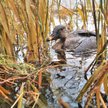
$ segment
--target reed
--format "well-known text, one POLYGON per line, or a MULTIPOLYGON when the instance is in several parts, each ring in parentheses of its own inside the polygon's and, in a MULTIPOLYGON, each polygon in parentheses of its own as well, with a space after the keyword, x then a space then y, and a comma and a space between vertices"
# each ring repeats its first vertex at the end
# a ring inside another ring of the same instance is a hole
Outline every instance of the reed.
MULTIPOLYGON (((107 70, 108 62, 106 58, 107 54, 107 48, 106 50, 107 42, 107 38, 106 33, 108 29, 108 0, 100 0, 98 4, 95 0, 76 0, 76 5, 72 8, 68 8, 62 5, 60 0, 51 0, 53 1, 47 0, 1 0, 0 3, 0 53, 6 57, 0 57, 1 61, 0 62, 0 67, 1 73, 3 70, 3 75, 0 79, 0 84, 6 84, 6 86, 15 85, 18 79, 19 80, 18 85, 20 93, 16 95, 17 98, 12 107, 14 107, 18 101, 18 108, 23 107, 22 104, 25 94, 29 95, 31 97, 27 100, 34 100, 29 102, 29 106, 34 101, 33 107, 35 107, 38 99, 40 103, 38 105, 42 107, 42 103, 46 107, 39 98, 40 95, 39 92, 42 82, 43 73, 45 69, 50 68, 45 64, 49 61, 48 52, 48 46, 46 42, 46 37, 50 31, 50 27, 57 25, 54 19, 56 15, 60 23, 66 23, 67 28, 71 29, 76 28, 81 28, 88 29, 89 13, 92 13, 93 22, 90 22, 94 25, 97 38, 97 53, 96 57, 93 62, 89 67, 89 69, 95 66, 94 72, 81 91, 77 99, 78 102, 80 102, 84 94, 89 91, 85 105, 86 108, 90 106, 93 96, 96 95, 97 103, 97 108, 100 108, 101 103, 104 108, 106 108, 106 105, 100 93, 100 86, 104 83, 104 89, 106 94, 108 94, 107 83, 108 83, 107 76, 107 70), (24 58, 23 62, 30 63, 34 64, 37 63, 36 68, 32 67, 32 66, 27 64, 26 70, 22 65, 17 65, 17 61, 24 58), (97 66, 98 60, 101 60, 100 64, 97 66), (81 19, 82 25, 77 22, 81 19), (12 72, 12 75, 9 79, 10 71, 12 72), (18 56, 22 53, 22 57, 18 56), (32 81, 32 83, 27 81, 28 80, 32 81), (26 84, 27 88, 24 88, 26 84), (38 88, 34 85, 38 85, 38 88), (67 23, 67 19, 69 20, 67 23)), ((5 100, 9 104, 14 101, 8 96, 10 92, 4 87, 0 85, 0 94, 2 94, 2 100, 5 96, 5 100)))

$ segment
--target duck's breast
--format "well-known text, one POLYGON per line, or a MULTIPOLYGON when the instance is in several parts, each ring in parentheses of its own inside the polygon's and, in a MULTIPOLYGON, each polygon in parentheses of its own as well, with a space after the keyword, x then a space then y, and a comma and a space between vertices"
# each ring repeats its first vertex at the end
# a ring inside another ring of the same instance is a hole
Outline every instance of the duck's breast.
POLYGON ((53 49, 57 51, 62 49, 63 45, 64 44, 60 41, 56 42, 52 47, 53 49))

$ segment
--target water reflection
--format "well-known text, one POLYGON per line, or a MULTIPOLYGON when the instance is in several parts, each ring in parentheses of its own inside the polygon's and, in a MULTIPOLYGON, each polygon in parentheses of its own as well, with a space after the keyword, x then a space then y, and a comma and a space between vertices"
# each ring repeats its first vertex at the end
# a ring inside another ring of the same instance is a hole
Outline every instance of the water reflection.
POLYGON ((58 60, 59 60, 61 64, 66 64, 66 55, 64 51, 62 50, 58 51, 56 51, 58 60))
POLYGON ((55 51, 57 55, 57 61, 52 61, 50 65, 57 65, 57 68, 61 71, 59 72, 65 71, 65 69, 61 67, 64 67, 62 65, 67 63, 66 56, 65 52, 62 50, 57 50, 55 51))

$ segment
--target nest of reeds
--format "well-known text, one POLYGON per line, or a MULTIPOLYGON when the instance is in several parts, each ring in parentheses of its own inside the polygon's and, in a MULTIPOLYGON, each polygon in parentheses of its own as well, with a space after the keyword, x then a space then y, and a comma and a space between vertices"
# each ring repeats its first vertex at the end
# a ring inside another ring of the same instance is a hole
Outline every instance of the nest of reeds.
POLYGON ((31 107, 35 107, 36 105, 40 107, 43 105, 45 106, 46 103, 44 102, 39 98, 42 93, 40 92, 42 88, 46 87, 48 84, 49 78, 49 74, 46 70, 47 66, 39 67, 35 67, 35 66, 31 64, 19 63, 14 62, 9 59, 9 57, 1 55, 0 56, 0 98, 1 102, 0 106, 4 105, 3 106, 3 108, 5 108, 5 104, 7 108, 11 106, 11 108, 15 107, 20 108, 22 108, 22 106, 28 107, 33 106, 31 107))

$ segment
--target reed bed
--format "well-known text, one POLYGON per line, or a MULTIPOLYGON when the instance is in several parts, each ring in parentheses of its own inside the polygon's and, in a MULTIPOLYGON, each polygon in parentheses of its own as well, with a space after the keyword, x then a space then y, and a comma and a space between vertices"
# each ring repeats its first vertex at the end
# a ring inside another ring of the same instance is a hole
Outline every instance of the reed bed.
MULTIPOLYGON (((67 27, 70 30, 74 29, 75 26, 77 30, 78 28, 88 29, 89 13, 92 13, 93 23, 95 29, 97 40, 97 53, 96 57, 93 62, 88 68, 87 73, 91 68, 95 68, 93 74, 88 80, 86 84, 79 95, 77 99, 78 102, 81 102, 83 95, 89 91, 87 95, 87 100, 84 107, 88 108, 91 104, 92 99, 96 94, 96 102, 97 108, 100 108, 101 103, 104 108, 107 108, 106 104, 102 97, 100 93, 101 89, 101 85, 104 85, 104 90, 106 95, 108 94, 108 90, 107 69, 108 65, 107 56, 107 49, 106 51, 107 43, 108 17, 108 0, 99 0, 99 3, 95 0, 76 0, 75 7, 71 8, 66 7, 61 4, 62 0, 1 0, 0 3, 0 87, 1 103, 5 102, 9 104, 12 108, 16 106, 19 108, 23 108, 24 102, 29 106, 30 104, 34 108, 36 105, 42 108, 43 106, 47 108, 46 104, 39 99, 40 94, 40 90, 44 82, 43 79, 45 73, 45 77, 49 76, 47 75, 46 69, 51 67, 47 65, 50 60, 49 55, 48 49, 48 45, 46 42, 46 38, 50 31, 50 28, 57 25, 54 19, 55 17, 58 18, 60 23, 64 23, 67 27), (82 23, 82 26, 78 23, 79 17, 82 23), (18 63, 21 59, 23 63, 18 63), (68 23, 67 21, 68 18, 68 23)), ((70 2, 72 6, 72 1, 70 1, 70 2)))

